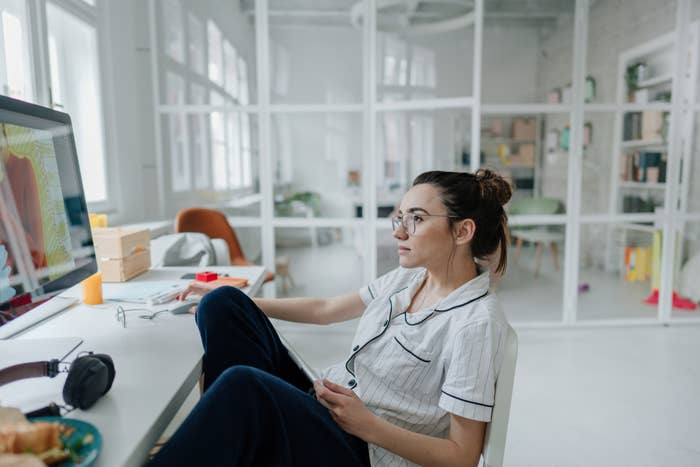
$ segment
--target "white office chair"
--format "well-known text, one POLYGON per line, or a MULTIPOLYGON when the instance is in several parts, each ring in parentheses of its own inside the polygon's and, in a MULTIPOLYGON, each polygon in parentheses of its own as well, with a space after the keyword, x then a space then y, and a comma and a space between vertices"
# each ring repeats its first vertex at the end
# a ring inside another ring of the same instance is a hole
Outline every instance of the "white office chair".
POLYGON ((503 463, 511 400, 517 357, 518 345, 516 332, 509 326, 504 358, 497 378, 495 392, 495 400, 491 420, 487 425, 486 430, 483 449, 483 467, 501 467, 503 463))

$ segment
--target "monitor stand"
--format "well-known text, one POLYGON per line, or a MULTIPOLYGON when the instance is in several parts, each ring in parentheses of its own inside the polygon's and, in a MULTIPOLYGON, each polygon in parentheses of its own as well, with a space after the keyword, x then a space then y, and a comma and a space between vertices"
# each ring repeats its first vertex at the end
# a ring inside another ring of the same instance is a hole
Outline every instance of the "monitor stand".
POLYGON ((1 326, 0 327, 0 339, 7 339, 18 334, 30 327, 54 315, 76 303, 80 300, 75 297, 70 297, 56 296, 41 304, 24 314, 1 326))

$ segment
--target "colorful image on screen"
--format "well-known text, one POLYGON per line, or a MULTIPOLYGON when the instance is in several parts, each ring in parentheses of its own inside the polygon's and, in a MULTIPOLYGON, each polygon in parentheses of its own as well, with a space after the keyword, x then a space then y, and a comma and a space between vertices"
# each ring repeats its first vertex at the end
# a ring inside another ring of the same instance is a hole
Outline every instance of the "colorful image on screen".
POLYGON ((53 135, 48 131, 7 124, 0 125, 0 303, 37 287, 75 268, 75 263, 72 253, 68 219, 60 183, 53 135))

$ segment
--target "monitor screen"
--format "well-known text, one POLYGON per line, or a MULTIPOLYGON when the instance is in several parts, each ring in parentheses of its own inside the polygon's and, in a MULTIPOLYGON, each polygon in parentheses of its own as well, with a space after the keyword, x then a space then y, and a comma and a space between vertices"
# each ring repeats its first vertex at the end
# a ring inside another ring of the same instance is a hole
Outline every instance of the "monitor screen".
POLYGON ((62 290, 76 284, 96 271, 96 263, 71 122, 67 114, 31 104, 0 96, 0 327, 32 311, 35 307, 62 290))

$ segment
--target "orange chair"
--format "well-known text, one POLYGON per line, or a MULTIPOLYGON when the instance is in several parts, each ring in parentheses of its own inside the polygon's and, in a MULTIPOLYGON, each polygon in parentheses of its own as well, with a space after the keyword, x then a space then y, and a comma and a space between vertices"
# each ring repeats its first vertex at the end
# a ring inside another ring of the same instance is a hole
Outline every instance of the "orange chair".
MULTIPOLYGON (((231 265, 243 266, 254 265, 245 258, 235 233, 228 221, 225 215, 218 211, 204 208, 191 208, 180 211, 177 215, 175 222, 175 233, 188 232, 194 232, 204 234, 211 238, 219 238, 225 240, 229 249, 231 265)), ((275 274, 267 271, 264 282, 269 282, 275 278, 275 274)))

